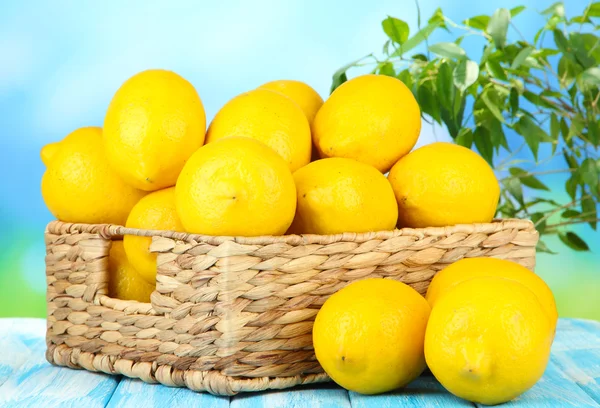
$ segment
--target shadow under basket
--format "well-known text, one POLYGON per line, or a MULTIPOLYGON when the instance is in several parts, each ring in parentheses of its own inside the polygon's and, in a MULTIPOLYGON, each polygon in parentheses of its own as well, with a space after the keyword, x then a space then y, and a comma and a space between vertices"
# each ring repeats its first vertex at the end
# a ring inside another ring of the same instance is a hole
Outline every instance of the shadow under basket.
POLYGON ((239 392, 284 388, 329 380, 316 359, 312 346, 312 325, 317 312, 329 296, 351 282, 374 277, 400 280, 424 295, 434 274, 451 263, 466 257, 493 257, 512 260, 533 270, 538 233, 530 221, 510 219, 484 224, 473 224, 439 228, 410 229, 354 234, 238 238, 205 236, 167 231, 136 230, 112 225, 73 224, 53 221, 45 232, 48 316, 46 359, 52 364, 138 378, 146 382, 184 387, 220 395, 233 395, 239 392), (108 256, 112 240, 121 239, 124 234, 152 236, 151 250, 158 253, 156 287, 149 304, 108 298, 108 256))

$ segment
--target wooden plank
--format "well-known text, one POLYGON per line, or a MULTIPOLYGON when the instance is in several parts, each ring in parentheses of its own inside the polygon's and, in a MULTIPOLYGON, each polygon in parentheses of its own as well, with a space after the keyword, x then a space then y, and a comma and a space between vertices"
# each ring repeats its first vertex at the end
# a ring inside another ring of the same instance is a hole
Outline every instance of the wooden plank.
POLYGON ((120 377, 53 366, 46 361, 43 350, 36 350, 26 362, 14 372, 8 378, 0 387, 0 406, 4 408, 31 407, 43 407, 47 408, 58 407, 72 407, 101 408, 105 407, 117 386, 120 377))
POLYGON ((45 331, 45 321, 42 319, 6 319, 0 319, 0 343, 3 352, 0 352, 0 386, 8 379, 10 375, 29 359, 33 352, 43 352, 45 345, 44 335, 45 331))
POLYGON ((330 384, 324 384, 300 387, 286 390, 272 390, 267 392, 249 393, 233 396, 231 402, 231 408, 314 408, 349 408, 351 407, 347 391, 332 383, 330 384))
POLYGON ((135 408, 158 407, 162 408, 169 407, 191 407, 214 408, 229 408, 229 397, 216 396, 206 393, 198 393, 185 388, 177 388, 167 387, 160 384, 147 384, 139 380, 127 378, 123 378, 117 387, 106 408, 135 408))
POLYGON ((349 393, 352 408, 381 408, 414 407, 436 408, 449 406, 456 407, 474 407, 474 404, 448 393, 432 375, 423 375, 404 388, 394 392, 372 396, 363 395, 352 392, 349 393))

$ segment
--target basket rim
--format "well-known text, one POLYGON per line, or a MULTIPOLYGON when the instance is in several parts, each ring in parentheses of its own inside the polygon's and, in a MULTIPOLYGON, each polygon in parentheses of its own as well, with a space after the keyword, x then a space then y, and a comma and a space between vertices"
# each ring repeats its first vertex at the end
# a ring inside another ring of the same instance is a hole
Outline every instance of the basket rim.
POLYGON ((337 242, 347 242, 362 243, 374 240, 385 240, 402 236, 411 236, 420 239, 427 237, 438 237, 447 236, 458 233, 471 234, 478 233, 491 234, 508 229, 524 230, 532 233, 537 232, 531 219, 495 219, 488 223, 460 224, 442 227, 410 228, 399 228, 392 230, 357 233, 345 233, 330 235, 304 234, 295 235, 245 237, 241 236, 214 236, 174 231, 131 228, 113 224, 97 224, 71 223, 54 220, 48 224, 45 232, 58 235, 78 233, 85 233, 96 234, 105 239, 109 240, 126 235, 169 238, 186 242, 204 242, 213 245, 219 245, 227 241, 245 245, 287 244, 292 246, 315 244, 329 244, 337 242))

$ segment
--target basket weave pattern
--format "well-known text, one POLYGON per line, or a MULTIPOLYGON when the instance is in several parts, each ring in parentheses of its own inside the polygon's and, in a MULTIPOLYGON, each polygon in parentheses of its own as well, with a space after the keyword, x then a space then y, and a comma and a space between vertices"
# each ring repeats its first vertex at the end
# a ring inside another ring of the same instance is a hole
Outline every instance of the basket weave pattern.
POLYGON ((166 231, 139 230, 110 225, 69 224, 56 221, 49 224, 46 230, 48 302, 47 360, 54 364, 139 378, 147 382, 155 382, 223 395, 291 386, 328 380, 313 353, 311 336, 312 324, 320 307, 329 296, 351 282, 365 278, 380 277, 402 281, 424 294, 433 275, 445 266, 464 257, 495 257, 513 260, 533 270, 538 234, 531 222, 522 220, 500 220, 487 224, 460 225, 442 228, 404 229, 377 233, 244 238, 214 237, 166 231), (153 236, 151 250, 158 253, 157 287, 148 304, 107 297, 108 257, 111 241, 126 234, 153 236))

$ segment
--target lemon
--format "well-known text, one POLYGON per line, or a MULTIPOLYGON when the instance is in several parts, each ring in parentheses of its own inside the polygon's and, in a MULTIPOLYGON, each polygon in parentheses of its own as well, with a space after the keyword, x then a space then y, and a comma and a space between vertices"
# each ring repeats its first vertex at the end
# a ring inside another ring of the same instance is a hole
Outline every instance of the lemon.
POLYGON ((464 258, 448 266, 436 274, 432 280, 429 286, 426 297, 432 308, 435 307, 436 302, 456 285, 473 278, 487 276, 500 277, 516 281, 522 284, 534 293, 537 297, 554 329, 557 323, 558 315, 554 297, 550 289, 543 279, 525 267, 516 263, 511 261, 493 258, 464 258))
POLYGON ((453 287, 443 296, 439 298, 432 309, 425 336, 425 355, 428 366, 434 375, 447 390, 460 397, 475 402, 490 405, 506 402, 518 396, 533 386, 542 376, 549 359, 553 333, 553 329, 540 302, 532 291, 516 281, 497 277, 481 277, 468 280, 453 287))
POLYGON ((278 92, 288 97, 298 104, 306 116, 309 123, 311 125, 317 112, 323 104, 323 99, 315 90, 304 82, 293 80, 276 80, 274 81, 268 82, 260 86, 259 89, 266 89, 278 92))
POLYGON ((113 241, 109 254, 109 296, 123 300, 135 300, 140 302, 149 303, 151 294, 154 290, 155 286, 150 284, 143 279, 128 261, 124 248, 123 241, 113 241))
POLYGON ((282 156, 292 172, 308 163, 311 155, 311 138, 310 127, 304 114, 298 105, 285 95, 265 89, 257 89, 238 96, 227 102, 216 115, 209 127, 207 134, 207 144, 224 138, 238 136, 252 138, 264 143, 282 156))
POLYGON ((436 142, 417 149, 399 160, 392 168, 388 177, 394 190, 399 209, 399 226, 416 228, 448 226, 457 224, 486 223, 491 221, 496 211, 500 193, 499 184, 491 168, 481 156, 467 148, 450 143, 436 142))
MULTIPOLYGON (((161 230, 184 231, 176 211, 175 202, 175 187, 165 189, 156 191, 147 195, 138 202, 132 209, 127 219, 126 227, 132 228, 161 230)), ((156 283, 157 254, 149 252, 149 247, 153 238, 130 235, 125 235, 123 241, 128 260, 141 276, 148 282, 152 284, 156 283)))
POLYGON ((418 138, 421 127, 420 109, 413 95, 403 82, 395 78, 381 75, 363 75, 346 82, 336 89, 317 113, 312 128, 314 141, 322 157, 342 157, 354 159, 374 166, 383 173, 387 172, 397 160, 408 153, 414 146, 418 138))
POLYGON ((274 151, 257 140, 241 137, 233 137, 224 139, 205 145, 193 154, 182 171, 176 186, 176 208, 183 226, 189 232, 211 235, 242 236, 281 235, 287 230, 293 220, 296 204, 296 192, 293 177, 285 161, 274 151))
POLYGON ((175 185, 178 175, 187 159, 204 143, 206 122, 203 104, 194 87, 182 77, 173 72, 164 70, 148 70, 137 74, 127 80, 118 90, 110 103, 104 121, 104 134, 106 154, 110 164, 126 182, 139 189, 152 191, 175 185))
POLYGON ((123 225, 132 207, 146 194, 126 184, 108 165, 102 145, 102 129, 95 127, 88 127, 78 129, 66 136, 62 141, 45 146, 40 153, 47 168, 42 178, 41 188, 44 201, 51 213, 60 221, 82 223, 106 223, 123 225))
POLYGON ((390 230, 395 227, 398 214, 393 191, 389 182, 378 170, 371 166, 351 159, 341 158, 328 158, 313 162, 295 172, 294 177, 297 190, 297 202, 296 216, 289 232, 296 233, 333 234, 348 232, 361 232, 390 230))
POLYGON ((426 326, 430 311, 429 305, 419 293, 403 283, 387 279, 367 279, 352 283, 331 296, 324 304, 316 316, 313 329, 313 341, 316 357, 327 374, 339 385, 349 390, 364 394, 374 394, 386 392, 404 386, 421 374, 425 367, 423 347, 426 326))

